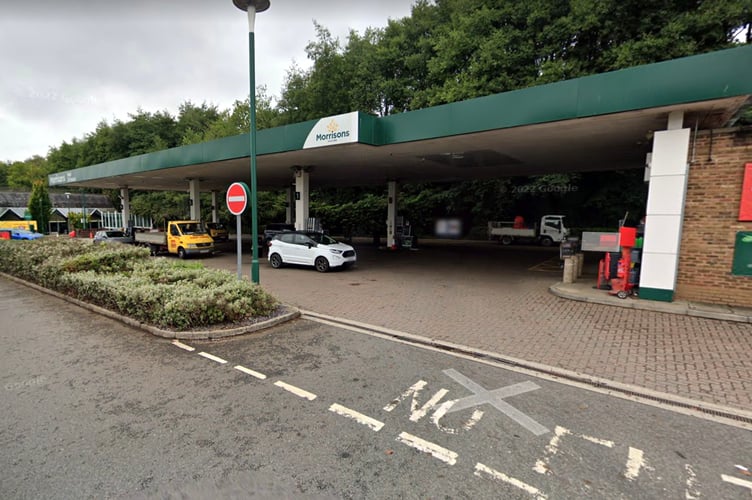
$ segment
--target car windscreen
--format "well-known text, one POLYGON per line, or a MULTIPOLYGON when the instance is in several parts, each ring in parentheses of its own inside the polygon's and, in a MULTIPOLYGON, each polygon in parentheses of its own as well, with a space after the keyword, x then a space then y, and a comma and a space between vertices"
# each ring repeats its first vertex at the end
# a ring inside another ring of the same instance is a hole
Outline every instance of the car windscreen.
POLYGON ((183 224, 178 224, 180 228, 181 233, 185 235, 194 235, 207 234, 203 224, 198 223, 185 223, 183 224))
POLYGON ((109 238, 121 238, 125 237, 125 236, 124 232, 120 231, 107 231, 105 235, 109 238))
POLYGON ((330 245, 337 244, 338 241, 322 233, 309 233, 308 236, 318 244, 330 245))

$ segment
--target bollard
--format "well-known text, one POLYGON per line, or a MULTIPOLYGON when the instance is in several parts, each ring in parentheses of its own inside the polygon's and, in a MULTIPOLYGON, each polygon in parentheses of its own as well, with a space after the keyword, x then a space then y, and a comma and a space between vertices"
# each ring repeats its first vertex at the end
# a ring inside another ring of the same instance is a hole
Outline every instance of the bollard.
POLYGON ((564 258, 563 283, 568 284, 574 283, 575 275, 576 259, 570 256, 564 258))

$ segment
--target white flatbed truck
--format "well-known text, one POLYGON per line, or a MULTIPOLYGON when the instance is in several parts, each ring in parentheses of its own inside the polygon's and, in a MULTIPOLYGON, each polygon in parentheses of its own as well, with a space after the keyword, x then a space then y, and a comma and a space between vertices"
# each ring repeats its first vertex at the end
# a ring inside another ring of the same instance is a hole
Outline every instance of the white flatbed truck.
POLYGON ((515 227, 514 221, 488 221, 488 235, 489 239, 498 241, 504 245, 509 245, 516 242, 525 243, 533 243, 548 247, 556 243, 560 243, 565 240, 569 232, 564 223, 565 215, 546 215, 541 218, 540 224, 530 228, 523 228, 515 227))

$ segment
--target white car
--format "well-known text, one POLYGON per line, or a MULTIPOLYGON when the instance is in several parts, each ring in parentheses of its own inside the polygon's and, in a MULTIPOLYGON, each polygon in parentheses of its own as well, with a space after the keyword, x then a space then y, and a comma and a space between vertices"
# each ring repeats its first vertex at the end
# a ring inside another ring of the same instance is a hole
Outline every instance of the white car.
POLYGON ((277 234, 269 243, 268 260, 273 268, 279 268, 286 264, 295 264, 313 266, 320 272, 327 272, 330 268, 341 267, 346 268, 356 263, 356 253, 353 247, 342 243, 322 233, 307 231, 291 231, 277 234))

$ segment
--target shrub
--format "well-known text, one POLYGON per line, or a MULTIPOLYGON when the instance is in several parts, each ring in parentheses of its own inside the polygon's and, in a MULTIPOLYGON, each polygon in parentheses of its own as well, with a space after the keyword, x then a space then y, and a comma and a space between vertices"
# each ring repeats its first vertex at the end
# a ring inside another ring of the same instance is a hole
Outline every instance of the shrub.
POLYGON ((201 262, 190 263, 163 258, 150 258, 148 250, 125 245, 93 245, 87 240, 45 238, 32 241, 14 241, 0 240, 0 271, 4 272, 158 327, 177 330, 240 322, 272 314, 278 305, 277 301, 257 285, 239 280, 227 271, 206 269, 201 262))

